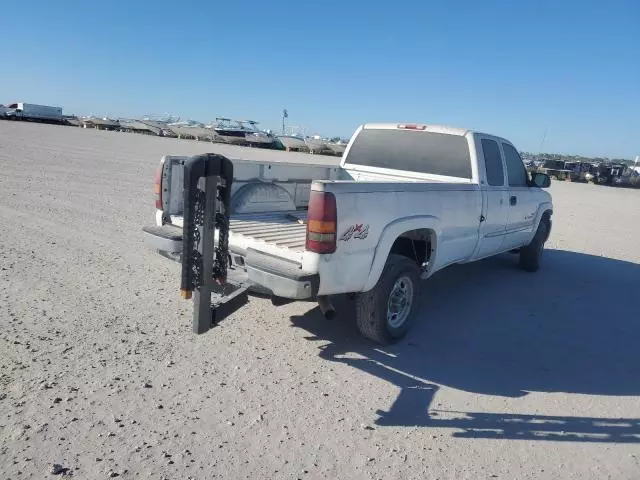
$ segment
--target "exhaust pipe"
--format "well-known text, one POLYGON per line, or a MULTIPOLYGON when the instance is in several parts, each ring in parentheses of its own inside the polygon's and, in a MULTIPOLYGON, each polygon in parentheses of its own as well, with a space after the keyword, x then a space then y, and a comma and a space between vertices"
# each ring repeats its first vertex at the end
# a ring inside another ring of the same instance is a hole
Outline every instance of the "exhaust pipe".
POLYGON ((330 320, 334 319, 336 314, 335 309, 330 301, 328 296, 318 296, 317 301, 320 309, 326 320, 330 320))

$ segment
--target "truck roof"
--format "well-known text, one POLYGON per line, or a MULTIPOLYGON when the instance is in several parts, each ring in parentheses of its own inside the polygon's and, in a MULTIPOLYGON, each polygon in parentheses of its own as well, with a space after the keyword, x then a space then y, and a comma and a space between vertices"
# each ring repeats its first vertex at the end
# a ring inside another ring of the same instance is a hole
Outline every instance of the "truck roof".
POLYGON ((514 145, 510 141, 502 137, 475 130, 468 129, 444 125, 417 123, 369 123, 361 125, 363 129, 408 129, 415 130, 460 136, 473 135, 480 135, 492 138, 496 140, 508 143, 514 145))
POLYGON ((405 122, 406 123, 399 122, 397 123, 368 123, 363 125, 363 128, 368 129, 396 129, 400 125, 416 125, 420 126, 420 130, 437 133, 441 133, 453 135, 463 136, 469 133, 477 133, 468 129, 443 125, 417 123, 405 122))

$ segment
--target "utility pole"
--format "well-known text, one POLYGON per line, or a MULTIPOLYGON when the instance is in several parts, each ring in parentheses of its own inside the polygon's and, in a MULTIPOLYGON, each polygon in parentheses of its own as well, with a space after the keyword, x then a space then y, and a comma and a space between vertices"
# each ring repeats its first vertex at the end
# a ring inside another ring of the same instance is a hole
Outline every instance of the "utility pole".
POLYGON ((540 145, 539 149, 540 153, 544 153, 542 151, 543 149, 547 134, 547 126, 545 126, 540 145))
POLYGON ((286 108, 284 108, 282 114, 282 135, 285 135, 285 119, 288 118, 288 113, 286 108))

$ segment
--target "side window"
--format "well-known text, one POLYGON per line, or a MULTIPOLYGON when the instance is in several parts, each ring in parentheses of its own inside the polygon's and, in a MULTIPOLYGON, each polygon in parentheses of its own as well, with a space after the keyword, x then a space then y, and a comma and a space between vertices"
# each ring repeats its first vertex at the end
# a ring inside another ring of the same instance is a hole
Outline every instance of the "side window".
POLYGON ((498 144, 496 141, 488 139, 482 139, 481 142, 485 163, 488 184, 491 186, 504 186, 504 172, 502 160, 498 144))
POLYGON ((507 169, 508 178, 510 186, 519 187, 528 187, 527 174, 523 161, 515 148, 508 144, 502 143, 507 169))

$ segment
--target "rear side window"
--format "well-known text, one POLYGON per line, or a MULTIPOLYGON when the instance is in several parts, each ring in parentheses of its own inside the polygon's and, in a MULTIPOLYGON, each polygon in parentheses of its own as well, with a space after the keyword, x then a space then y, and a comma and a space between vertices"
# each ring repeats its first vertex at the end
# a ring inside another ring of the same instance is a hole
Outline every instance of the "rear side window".
POLYGON ((510 186, 518 187, 523 186, 528 186, 527 173, 521 158, 515 148, 508 144, 502 143, 506 163, 509 182, 510 186))
POLYGON ((498 144, 496 141, 488 139, 482 139, 481 142, 485 164, 488 184, 491 186, 504 186, 504 170, 501 156, 498 144))
POLYGON ((351 164, 415 172, 470 179, 472 175, 468 144, 466 138, 462 136, 420 131, 412 131, 389 129, 363 129, 356 138, 349 151, 346 162, 351 164))

